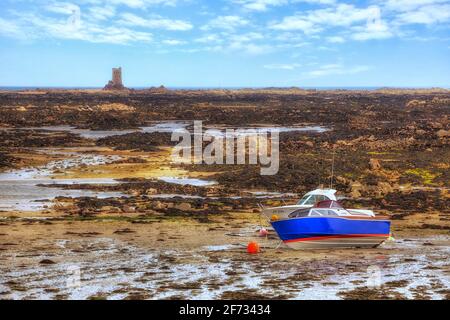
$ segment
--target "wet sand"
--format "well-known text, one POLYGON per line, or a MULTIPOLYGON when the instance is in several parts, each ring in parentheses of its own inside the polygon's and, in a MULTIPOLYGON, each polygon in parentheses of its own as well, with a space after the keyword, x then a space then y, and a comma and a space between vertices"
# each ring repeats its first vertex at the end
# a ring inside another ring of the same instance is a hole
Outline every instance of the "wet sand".
POLYGON ((404 238, 399 231, 397 241, 387 243, 376 249, 357 249, 293 251, 286 248, 271 234, 268 239, 257 238, 257 214, 239 214, 214 218, 205 225, 189 219, 156 219, 152 217, 126 220, 115 217, 106 217, 85 221, 11 219, 0 223, 1 277, 0 295, 2 299, 167 299, 176 298, 199 299, 233 298, 244 299, 340 299, 344 298, 435 299, 448 299, 450 280, 449 246, 450 242, 448 234, 426 234, 413 238, 404 238), (254 239, 263 246, 263 252, 257 255, 247 255, 244 244, 254 239))

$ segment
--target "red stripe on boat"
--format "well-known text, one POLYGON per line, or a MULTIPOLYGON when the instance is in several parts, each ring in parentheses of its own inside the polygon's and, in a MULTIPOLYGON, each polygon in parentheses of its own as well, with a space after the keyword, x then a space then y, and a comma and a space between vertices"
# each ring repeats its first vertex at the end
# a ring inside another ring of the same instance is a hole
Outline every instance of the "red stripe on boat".
POLYGON ((389 234, 354 234, 352 235, 342 235, 324 236, 314 237, 304 238, 292 239, 288 240, 284 240, 284 242, 291 242, 310 241, 319 240, 337 238, 348 238, 367 237, 389 237, 389 234))

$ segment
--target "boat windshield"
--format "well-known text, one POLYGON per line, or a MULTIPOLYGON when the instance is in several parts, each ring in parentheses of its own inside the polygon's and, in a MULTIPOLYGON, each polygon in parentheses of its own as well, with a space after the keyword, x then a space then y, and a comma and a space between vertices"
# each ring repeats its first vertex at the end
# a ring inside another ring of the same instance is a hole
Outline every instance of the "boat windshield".
POLYGON ((305 205, 312 206, 319 202, 327 200, 331 200, 329 198, 323 195, 306 195, 296 203, 298 204, 296 205, 305 205))
POLYGON ((306 209, 301 209, 294 211, 291 213, 290 213, 288 217, 290 218, 303 217, 307 217, 309 214, 310 213, 310 209, 308 208, 304 208, 306 209))
POLYGON ((343 208, 339 202, 331 200, 324 200, 326 201, 322 201, 315 204, 314 208, 328 208, 343 209, 343 208))

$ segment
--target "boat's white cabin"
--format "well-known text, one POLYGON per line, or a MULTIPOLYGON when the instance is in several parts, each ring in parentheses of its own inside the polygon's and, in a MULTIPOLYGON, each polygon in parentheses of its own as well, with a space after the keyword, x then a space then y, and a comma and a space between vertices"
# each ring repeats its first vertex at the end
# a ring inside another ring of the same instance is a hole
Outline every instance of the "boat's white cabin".
POLYGON ((310 216, 359 216, 374 217, 375 213, 371 210, 357 209, 344 209, 339 205, 337 208, 335 203, 337 199, 335 194, 337 191, 333 189, 316 189, 306 194, 303 198, 298 201, 296 205, 291 205, 272 208, 264 208, 263 213, 269 220, 274 215, 281 219, 285 219, 289 217, 295 217, 298 213, 300 217, 310 216), (322 202, 331 202, 331 207, 321 208, 317 208, 317 204, 322 202))

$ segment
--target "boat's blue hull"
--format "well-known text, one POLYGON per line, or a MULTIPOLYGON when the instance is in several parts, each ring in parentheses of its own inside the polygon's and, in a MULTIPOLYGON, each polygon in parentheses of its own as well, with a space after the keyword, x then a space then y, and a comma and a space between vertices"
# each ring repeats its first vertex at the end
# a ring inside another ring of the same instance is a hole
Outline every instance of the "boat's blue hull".
POLYGON ((340 217, 305 217, 303 218, 295 218, 276 221, 271 222, 273 227, 283 242, 290 247, 295 249, 306 248, 345 247, 376 247, 388 238, 390 234, 390 220, 385 220, 350 217, 352 218, 340 217))

